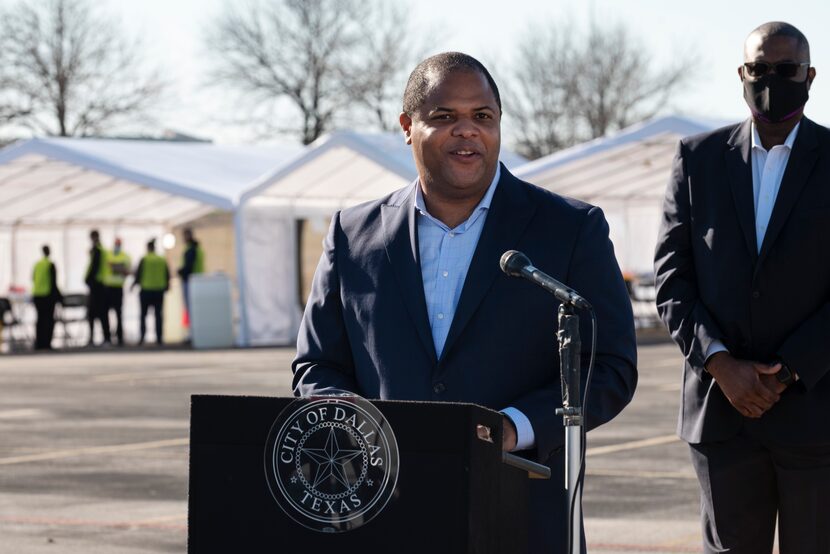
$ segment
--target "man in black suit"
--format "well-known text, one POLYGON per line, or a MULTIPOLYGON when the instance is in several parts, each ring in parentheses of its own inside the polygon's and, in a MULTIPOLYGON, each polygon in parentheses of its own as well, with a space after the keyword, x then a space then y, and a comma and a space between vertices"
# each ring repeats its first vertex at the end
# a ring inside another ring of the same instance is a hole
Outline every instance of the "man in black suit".
POLYGON ((705 552, 771 553, 777 516, 781 553, 830 553, 830 528, 827 509, 830 504, 830 309, 830 131, 802 116, 816 72, 810 64, 809 45, 803 34, 790 24, 774 22, 759 26, 746 38, 744 63, 738 70, 752 117, 745 122, 681 141, 664 203, 665 212, 655 257, 658 308, 664 321, 685 356, 684 382, 678 434, 691 445, 692 460, 700 482, 705 552))
MULTIPOLYGON (((499 269, 500 256, 508 249, 524 250, 540 269, 575 288, 594 305, 599 323, 596 365, 586 419, 590 428, 610 420, 631 400, 636 384, 636 351, 631 308, 608 234, 606 219, 598 208, 558 196, 516 179, 499 163, 501 103, 495 82, 481 63, 465 54, 443 53, 425 60, 414 70, 407 85, 400 122, 407 144, 411 144, 419 179, 383 199, 339 212, 333 217, 302 322, 294 367, 294 393, 305 396, 349 391, 369 398, 473 402, 504 412, 504 450, 517 450, 553 468, 554 479, 531 481, 529 539, 532 552, 564 552, 566 539, 566 495, 562 484, 564 432, 561 418, 554 413, 561 400, 556 334, 558 302, 533 284, 506 276, 499 269)), ((590 320, 584 313, 582 330, 584 368, 590 344, 590 320)))

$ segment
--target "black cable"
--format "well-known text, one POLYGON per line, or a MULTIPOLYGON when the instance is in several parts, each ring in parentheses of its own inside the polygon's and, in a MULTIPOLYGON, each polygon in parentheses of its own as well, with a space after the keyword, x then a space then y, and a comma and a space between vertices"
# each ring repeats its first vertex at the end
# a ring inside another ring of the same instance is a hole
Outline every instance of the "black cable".
MULTIPOLYGON (((569 506, 568 514, 567 545, 567 554, 572 552, 574 538, 573 534, 575 510, 577 499, 582 493, 585 474, 586 460, 588 397, 593 371, 596 351, 597 333, 597 321, 594 309, 589 307, 592 325, 592 332, 591 349, 585 387, 582 402, 582 415, 580 461, 580 469, 569 506)), ((581 540, 580 536, 575 540, 581 540)), ((567 467, 567 457, 565 461, 567 467)))

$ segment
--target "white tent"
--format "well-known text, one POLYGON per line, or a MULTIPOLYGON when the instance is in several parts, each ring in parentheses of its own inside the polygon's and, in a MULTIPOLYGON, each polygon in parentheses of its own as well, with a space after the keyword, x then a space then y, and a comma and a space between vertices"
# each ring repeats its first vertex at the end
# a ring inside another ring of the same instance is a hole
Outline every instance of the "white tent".
POLYGON ((668 115, 629 127, 611 136, 596 139, 530 162, 515 171, 518 177, 559 194, 579 199, 601 207, 608 219, 618 260, 623 270, 634 273, 648 273, 652 271, 653 256, 662 208, 662 200, 670 174, 672 161, 680 138, 712 130, 724 123, 668 115))
MULTIPOLYGON (((0 150, 0 292, 13 284, 27 284, 41 243, 53 244, 53 257, 61 267, 61 285, 66 289, 82 289, 89 227, 97 226, 108 244, 117 233, 138 245, 174 226, 214 210, 234 211, 241 344, 275 344, 293 342, 301 315, 297 295, 296 219, 326 217, 339 209, 383 196, 409 183, 417 174, 410 150, 398 133, 337 132, 322 138, 303 150, 298 147, 230 147, 207 144, 77 139, 34 139, 0 150)), ((504 149, 500 159, 519 177, 559 193, 597 204, 606 211, 621 267, 632 272, 649 272, 664 191, 678 138, 716 128, 715 122, 665 116, 624 130, 610 137, 598 139, 529 163, 504 149)))
MULTIPOLYGON (((367 201, 380 198, 410 183, 418 174, 411 151, 400 133, 363 133, 351 131, 339 131, 326 136, 311 144, 305 154, 282 167, 242 195, 241 204, 250 207, 267 207, 302 217, 318 215, 330 215, 335 211, 367 201)), ((525 164, 528 160, 503 148, 499 159, 511 170, 525 164)))
MULTIPOLYGON (((95 226, 100 230, 103 244, 109 245, 117 234, 123 238, 127 252, 135 259, 143 255, 146 239, 160 236, 172 227, 217 210, 233 212, 242 192, 302 151, 297 145, 268 146, 223 146, 201 143, 99 139, 51 138, 22 141, 0 150, 0 292, 14 287, 29 288, 33 264, 40 256, 40 244, 51 244, 53 258, 59 267, 59 286, 65 291, 84 291, 83 280, 88 257, 88 231, 95 226)), ((136 310, 127 303, 125 318, 136 310)))
MULTIPOLYGON (((264 178, 241 196, 240 206, 244 252, 238 269, 240 280, 244 280, 243 294, 256 293, 257 299, 246 299, 242 304, 244 311, 242 321, 250 327, 244 331, 252 344, 265 344, 277 342, 286 335, 295 338, 301 315, 295 293, 293 302, 286 302, 285 297, 267 296, 269 282, 289 278, 284 267, 295 268, 296 248, 284 249, 275 247, 273 237, 295 233, 294 220, 298 218, 318 218, 332 215, 335 211, 367 201, 380 198, 410 183, 417 175, 410 147, 406 145, 401 133, 365 133, 341 131, 323 137, 309 146, 305 153, 264 178), (291 313, 293 323, 290 329, 279 327, 271 319, 277 314, 291 313), (280 267, 279 275, 273 274, 280 267)), ((503 149, 500 158, 511 170, 527 162, 523 158, 503 149)), ((296 273, 291 279, 292 286, 297 286, 296 273)))

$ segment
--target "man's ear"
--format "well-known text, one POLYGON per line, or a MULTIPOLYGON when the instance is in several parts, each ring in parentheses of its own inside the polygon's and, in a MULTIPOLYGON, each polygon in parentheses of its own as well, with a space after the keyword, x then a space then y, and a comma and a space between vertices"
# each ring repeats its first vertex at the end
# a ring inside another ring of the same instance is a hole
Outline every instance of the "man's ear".
POLYGON ((816 71, 814 67, 810 66, 808 70, 807 83, 807 89, 809 90, 813 81, 814 80, 816 75, 816 71))
POLYGON ((406 144, 412 144, 411 133, 412 119, 409 115, 402 111, 399 116, 399 122, 402 129, 404 133, 406 144))
POLYGON ((739 77, 742 82, 744 81, 744 66, 742 65, 738 67, 737 70, 739 77))

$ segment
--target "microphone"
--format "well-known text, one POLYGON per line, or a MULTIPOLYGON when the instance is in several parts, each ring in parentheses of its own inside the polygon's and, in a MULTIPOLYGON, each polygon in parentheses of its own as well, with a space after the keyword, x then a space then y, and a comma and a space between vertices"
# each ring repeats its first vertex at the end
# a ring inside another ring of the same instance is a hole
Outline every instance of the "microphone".
POLYGON ((563 303, 579 308, 590 309, 591 305, 574 290, 551 277, 534 266, 525 254, 515 250, 507 250, 500 259, 500 267, 505 274, 514 277, 522 277, 536 284, 551 293, 563 303))

